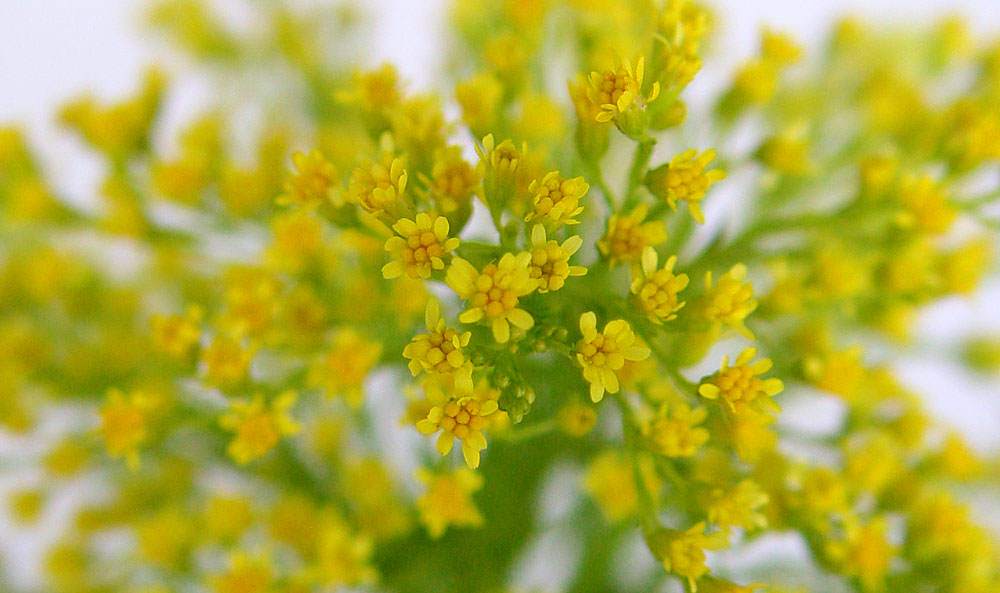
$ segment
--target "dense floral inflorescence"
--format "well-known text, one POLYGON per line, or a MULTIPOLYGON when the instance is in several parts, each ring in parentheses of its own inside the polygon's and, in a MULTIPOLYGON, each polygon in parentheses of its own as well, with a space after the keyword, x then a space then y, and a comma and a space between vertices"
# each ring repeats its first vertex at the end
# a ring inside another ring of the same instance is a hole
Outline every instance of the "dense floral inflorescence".
MULTIPOLYGON (((0 552, 19 562, 45 543, 30 590, 58 593, 309 593, 353 591, 497 593, 543 582, 560 591, 748 593, 791 591, 994 593, 1000 589, 997 543, 973 500, 995 503, 999 463, 934 414, 897 373, 901 354, 926 351, 922 309, 947 297, 973 295, 993 275, 1000 195, 1000 42, 976 39, 956 17, 917 32, 839 21, 824 48, 803 48, 787 33, 765 29, 756 54, 737 66, 716 97, 686 91, 710 58, 716 16, 696 1, 454 0, 448 72, 461 76, 436 92, 414 92, 394 66, 347 63, 371 38, 356 7, 251 1, 232 23, 198 0, 155 0, 150 24, 186 52, 224 99, 174 134, 163 114, 175 95, 165 73, 152 69, 132 97, 109 102, 87 95, 63 107, 58 121, 96 156, 101 176, 88 205, 62 195, 17 127, 0 127, 0 478, 14 535, 0 537, 0 552), (794 556, 747 544, 772 533, 794 542, 794 556), (61 536, 19 545, 27 529, 61 536), (553 568, 543 581, 525 567, 553 568)), ((932 353, 985 376, 1000 371, 1000 339, 985 333, 932 353)), ((20 592, 20 582, 0 576, 0 589, 20 592)))

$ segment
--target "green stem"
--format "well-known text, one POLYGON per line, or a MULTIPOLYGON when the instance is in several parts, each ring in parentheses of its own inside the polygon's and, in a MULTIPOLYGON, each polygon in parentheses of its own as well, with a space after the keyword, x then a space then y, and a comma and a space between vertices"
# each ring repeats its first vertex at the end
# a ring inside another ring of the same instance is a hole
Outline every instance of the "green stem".
POLYGON ((642 140, 638 143, 630 170, 627 189, 625 195, 625 207, 629 208, 633 206, 637 197, 637 191, 644 177, 649 164, 656 141, 650 137, 642 140))

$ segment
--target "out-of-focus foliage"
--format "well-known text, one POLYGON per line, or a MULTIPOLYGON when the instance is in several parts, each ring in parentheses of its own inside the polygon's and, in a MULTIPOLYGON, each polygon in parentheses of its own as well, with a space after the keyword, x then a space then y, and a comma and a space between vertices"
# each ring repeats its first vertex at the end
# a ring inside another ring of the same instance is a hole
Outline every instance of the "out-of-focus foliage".
MULTIPOLYGON (((69 428, 43 451, 15 460, 37 468, 37 481, 9 495, 6 506, 21 530, 44 521, 51 501, 74 491, 73 512, 44 557, 37 591, 276 593, 342 590, 475 593, 510 590, 519 560, 550 529, 570 540, 579 557, 545 559, 570 577, 561 590, 577 593, 651 591, 669 582, 690 592, 817 591, 994 593, 1000 589, 998 544, 966 499, 997 494, 998 465, 924 410, 920 396, 897 381, 892 363, 905 355, 920 308, 950 295, 970 295, 993 271, 1000 196, 1000 42, 974 38, 958 19, 907 32, 841 20, 824 43, 803 47, 786 33, 763 30, 758 52, 739 66, 713 100, 685 92, 701 69, 720 16, 689 0, 460 0, 451 11, 450 83, 435 93, 414 93, 391 65, 361 65, 365 17, 355 8, 304 9, 254 1, 240 27, 197 0, 160 0, 150 10, 150 26, 179 46, 219 87, 220 103, 165 141, 161 112, 170 95, 170 74, 152 69, 132 96, 112 102, 85 95, 64 105, 58 120, 104 163, 94 208, 81 210, 57 194, 17 127, 0 129, 0 426, 30 442, 52 416, 69 428), (802 558, 762 554, 744 569, 714 568, 713 555, 775 534, 801 541, 802 558), (782 402, 837 401, 829 430, 803 434, 778 422, 782 402), (542 488, 571 468, 572 489, 542 488), (560 492, 556 522, 544 492, 560 492)), ((1000 368, 1000 339, 972 335, 961 351, 940 353, 985 374, 1000 368)))

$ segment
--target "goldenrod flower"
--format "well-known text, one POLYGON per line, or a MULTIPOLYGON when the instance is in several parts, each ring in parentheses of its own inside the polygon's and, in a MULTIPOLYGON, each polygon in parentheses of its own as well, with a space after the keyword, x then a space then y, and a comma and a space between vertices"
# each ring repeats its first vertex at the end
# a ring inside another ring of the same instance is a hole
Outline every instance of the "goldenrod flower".
POLYGON ((333 334, 327 352, 314 362, 308 373, 308 382, 310 386, 322 388, 329 397, 340 396, 353 408, 360 407, 364 399, 363 384, 369 373, 380 360, 382 352, 382 344, 370 340, 351 328, 341 328, 333 334))
POLYGON ((581 437, 589 433, 595 425, 597 421, 597 413, 594 406, 580 402, 575 401, 560 409, 558 416, 559 427, 565 433, 571 436, 577 437, 581 437))
POLYGON ((580 222, 574 218, 583 211, 584 207, 578 204, 589 189, 589 185, 580 177, 569 179, 563 178, 557 170, 548 173, 540 180, 534 180, 529 186, 528 190, 533 196, 533 210, 526 215, 525 221, 530 222, 534 220, 542 221, 552 229, 565 224, 576 224, 580 222))
POLYGON ((154 406, 151 398, 145 392, 135 391, 128 395, 117 389, 113 389, 108 392, 106 401, 100 412, 101 420, 100 430, 109 454, 112 458, 124 457, 130 467, 136 468, 139 462, 138 449, 149 437, 149 415, 154 406))
POLYGON ((769 496, 756 482, 748 479, 741 481, 732 488, 727 490, 720 488, 713 489, 709 496, 707 520, 723 528, 738 527, 748 530, 760 529, 767 526, 767 517, 759 510, 769 502, 769 496))
POLYGON ((211 588, 214 593, 267 593, 270 589, 273 577, 273 569, 269 560, 266 556, 252 557, 244 553, 238 552, 231 556, 228 569, 223 574, 213 577, 210 581, 211 588))
MULTIPOLYGON (((632 462, 620 452, 615 450, 608 450, 602 452, 590 461, 583 478, 583 487, 597 505, 608 522, 615 523, 634 517, 639 510, 640 498, 635 469, 632 462)), ((651 492, 660 490, 661 482, 650 457, 642 455, 638 463, 639 477, 642 481, 642 487, 651 492)))
POLYGON ((700 205, 711 185, 725 178, 725 172, 720 169, 705 170, 716 154, 714 150, 710 149, 698 154, 696 150, 690 149, 672 158, 670 162, 650 171, 647 175, 645 183, 654 195, 666 201, 671 208, 675 209, 678 201, 686 201, 693 218, 700 223, 704 223, 704 216, 700 205))
POLYGON ((386 213, 393 215, 406 214, 410 206, 405 194, 408 176, 404 159, 393 156, 391 152, 384 152, 379 159, 370 161, 354 169, 350 178, 347 191, 348 200, 372 214, 379 215, 386 213))
POLYGON ((443 404, 432 407, 425 418, 416 423, 417 429, 425 435, 432 435, 440 430, 441 434, 436 443, 437 450, 442 456, 450 453, 456 438, 462 441, 462 453, 467 465, 475 470, 479 465, 481 452, 487 445, 483 432, 499 408, 495 398, 482 398, 475 396, 467 396, 449 400, 443 404))
POLYGON ((698 426, 707 418, 707 410, 702 407, 692 408, 685 404, 679 402, 675 404, 663 404, 655 416, 643 424, 643 434, 648 442, 650 449, 659 454, 670 458, 692 457, 709 438, 708 429, 698 426))
POLYGON ((199 306, 191 306, 184 315, 155 315, 151 318, 151 322, 154 344, 162 351, 176 358, 183 359, 187 357, 198 343, 201 336, 200 324, 203 313, 199 306))
POLYGON ((247 376, 254 353, 254 349, 244 347, 238 340, 228 335, 218 334, 202 352, 202 361, 205 366, 206 381, 221 387, 230 387, 241 383, 247 376))
POLYGON ((473 388, 472 377, 472 364, 463 352, 463 348, 467 347, 471 338, 471 332, 460 333, 456 330, 447 326, 440 313, 440 305, 436 299, 430 298, 427 304, 425 318, 427 333, 417 334, 403 350, 403 356, 409 360, 408 367, 412 375, 417 377, 421 372, 454 375, 455 385, 459 395, 471 394, 473 388))
POLYGON ((568 238, 560 245, 556 240, 547 240, 546 232, 544 226, 536 223, 531 232, 531 254, 530 277, 538 282, 538 293, 544 293, 558 290, 563 287, 567 278, 571 276, 584 276, 587 271, 584 266, 569 265, 569 259, 578 251, 582 244, 582 239, 578 234, 568 238))
MULTIPOLYGON (((377 577, 377 573, 371 563, 371 556, 374 544, 368 536, 354 532, 348 524, 338 516, 327 515, 319 526, 316 539, 315 564, 311 572, 317 581, 327 588, 335 590, 344 587, 351 588, 373 584, 377 577)), ((316 530, 316 525, 310 525, 309 529, 316 530)))
POLYGON ((650 547, 661 561, 665 570, 687 579, 689 589, 693 593, 697 591, 697 581, 708 573, 705 551, 725 548, 728 544, 728 538, 724 531, 705 535, 706 523, 700 522, 686 530, 662 529, 651 535, 649 539, 650 547))
POLYGON ((337 183, 337 173, 335 167, 327 161, 322 152, 314 150, 308 153, 298 152, 294 154, 292 158, 295 171, 285 184, 285 193, 277 198, 278 204, 292 204, 302 206, 315 206, 330 200, 330 191, 337 183))
POLYGON ((766 357, 751 363, 757 352, 755 348, 746 348, 737 358, 733 366, 729 366, 729 356, 724 356, 721 369, 710 377, 698 387, 698 393, 709 400, 721 398, 732 412, 738 413, 747 407, 754 407, 768 409, 774 405, 768 398, 781 392, 784 388, 782 381, 776 378, 763 379, 759 377, 772 368, 772 361, 766 357))
POLYGON ((433 473, 424 469, 417 470, 417 478, 427 489, 416 501, 421 520, 431 537, 436 539, 442 536, 448 527, 477 527, 482 524, 483 519, 471 496, 483 486, 483 478, 467 468, 460 468, 448 473, 433 473))
POLYGON ((618 393, 620 386, 616 372, 622 369, 626 361, 640 361, 650 357, 650 350, 641 344, 627 321, 619 319, 608 322, 602 331, 598 332, 596 315, 592 312, 587 312, 581 316, 579 324, 582 337, 576 348, 576 358, 583 370, 583 376, 590 385, 590 397, 595 402, 599 402, 606 393, 618 393))
POLYGON ((510 341, 510 324, 524 331, 533 328, 534 320, 528 312, 517 307, 519 298, 533 292, 537 286, 537 281, 531 278, 529 266, 531 259, 531 253, 507 254, 503 255, 497 263, 490 263, 479 272, 467 261, 459 257, 454 258, 446 276, 446 282, 460 297, 467 301, 468 307, 458 318, 463 323, 475 323, 485 318, 490 324, 495 340, 501 344, 510 341))
POLYGON ((221 417, 219 425, 235 434, 227 449, 228 454, 239 464, 246 464, 263 456, 276 446, 282 436, 297 434, 299 426, 287 413, 297 400, 298 396, 295 391, 288 390, 278 395, 268 404, 262 394, 257 394, 249 399, 238 399, 231 402, 230 411, 221 417))
POLYGON ((444 257, 459 246, 459 239, 454 237, 449 238, 449 221, 442 216, 434 217, 428 213, 420 212, 414 219, 400 218, 392 227, 396 234, 385 242, 385 250, 391 254, 393 260, 383 266, 382 271, 383 276, 388 279, 397 278, 405 273, 410 278, 430 278, 432 270, 443 270, 445 266, 444 257))
POLYGON ((676 314, 686 303, 678 300, 678 293, 688 285, 689 279, 686 274, 675 275, 673 270, 677 260, 676 256, 669 257, 662 268, 658 268, 658 255, 653 247, 646 247, 643 251, 641 265, 634 274, 630 289, 636 298, 640 306, 653 322, 658 324, 676 318, 676 314))
POLYGON ((627 214, 615 214, 610 217, 606 232, 597 244, 601 253, 613 263, 620 262, 638 262, 646 248, 663 243, 667 237, 665 226, 661 221, 644 222, 648 213, 648 206, 643 203, 627 214))
POLYGON ((480 137, 495 127, 503 96, 503 85, 492 73, 482 72, 456 85, 455 90, 455 98, 461 110, 463 121, 476 136, 480 137))
POLYGON ((899 217, 900 223, 907 227, 912 227, 930 234, 942 234, 949 229, 957 216, 957 211, 950 201, 945 188, 927 175, 920 177, 909 177, 903 180, 900 190, 900 200, 904 208, 899 217))
POLYGON ((607 122, 618 118, 632 107, 641 108, 655 100, 659 94, 660 88, 659 82, 654 82, 648 96, 641 96, 645 69, 644 58, 639 57, 634 68, 628 61, 622 61, 616 69, 599 72, 592 72, 589 77, 588 97, 592 103, 601 107, 595 118, 599 122, 607 122))
POLYGON ((761 32, 760 47, 760 54, 763 59, 778 66, 787 66, 798 62, 802 59, 803 50, 791 35, 771 29, 766 28, 761 32))
POLYGON ((737 264, 724 274, 715 283, 711 272, 707 272, 705 278, 706 293, 701 297, 700 310, 706 319, 727 325, 748 337, 753 337, 744 324, 745 318, 756 309, 758 302, 753 297, 753 287, 750 283, 745 281, 747 270, 746 266, 742 264, 737 264))
POLYGON ((478 169, 463 159, 460 146, 450 146, 436 151, 430 178, 420 177, 427 187, 428 194, 442 214, 448 215, 470 207, 471 197, 480 183, 480 173, 478 169))
POLYGON ((860 581, 865 592, 881 590, 884 579, 896 554, 896 548, 890 543, 888 533, 888 523, 885 517, 878 517, 864 524, 852 524, 848 526, 846 537, 840 541, 832 541, 826 544, 826 552, 841 568, 844 574, 855 577, 860 581))

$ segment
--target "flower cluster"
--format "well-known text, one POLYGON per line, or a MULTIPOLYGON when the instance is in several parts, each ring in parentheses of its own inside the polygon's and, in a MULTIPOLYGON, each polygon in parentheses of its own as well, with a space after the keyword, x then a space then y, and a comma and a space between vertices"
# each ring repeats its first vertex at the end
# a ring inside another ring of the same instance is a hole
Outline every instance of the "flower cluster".
POLYGON ((225 101, 176 130, 161 110, 174 92, 162 71, 152 69, 132 95, 116 101, 83 96, 62 108, 58 121, 95 155, 94 204, 63 195, 20 128, 0 126, 0 482, 10 521, 0 521, 0 554, 30 565, 28 590, 58 593, 314 593, 347 590, 497 593, 538 553, 569 539, 580 557, 554 591, 749 593, 791 591, 994 593, 1000 589, 997 541, 981 506, 996 499, 999 461, 926 407, 901 357, 929 351, 993 387, 1000 364, 1000 338, 983 332, 931 345, 921 312, 948 297, 948 313, 993 280, 1000 197, 1000 43, 976 37, 956 18, 910 32, 843 20, 817 55, 785 33, 765 28, 758 49, 712 96, 686 93, 699 71, 711 68, 715 16, 696 1, 454 1, 447 87, 414 91, 394 67, 344 61, 369 40, 356 7, 250 2, 233 22, 200 0, 155 0, 149 25, 172 42, 225 101), (800 554, 777 557, 760 543, 769 533, 796 540, 800 554), (719 142, 687 151, 692 137, 719 142))

